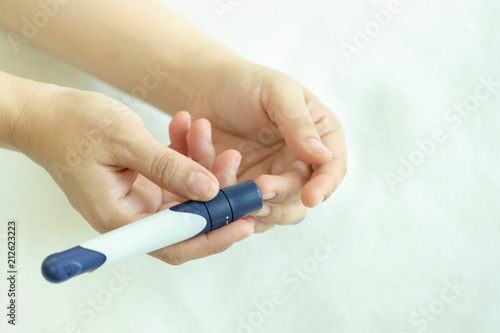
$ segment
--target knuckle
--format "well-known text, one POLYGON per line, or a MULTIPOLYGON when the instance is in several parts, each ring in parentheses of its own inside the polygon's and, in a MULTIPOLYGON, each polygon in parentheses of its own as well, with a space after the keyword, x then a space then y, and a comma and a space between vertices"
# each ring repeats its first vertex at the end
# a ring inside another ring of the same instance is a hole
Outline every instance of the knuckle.
POLYGON ((109 123, 115 126, 115 128, 120 129, 128 137, 132 133, 136 131, 138 127, 142 129, 144 127, 144 123, 140 117, 132 110, 127 106, 118 101, 111 100, 108 105, 107 110, 104 114, 104 118, 108 120, 109 123))
POLYGON ((294 127, 299 128, 300 128, 312 125, 312 121, 309 115, 305 114, 303 114, 295 116, 291 122, 294 127))
POLYGON ((319 134, 321 135, 325 135, 331 133, 336 130, 336 126, 334 122, 333 113, 332 115, 326 114, 322 115, 322 116, 315 120, 314 124, 318 130, 319 134))
POLYGON ((167 152, 156 155, 152 162, 151 167, 151 173, 157 179, 154 179, 162 184, 170 184, 174 182, 178 178, 176 174, 177 174, 180 169, 179 161, 175 157, 171 152, 167 152))
MULTIPOLYGON (((298 131, 310 130, 313 125, 312 121, 309 115, 308 114, 304 114, 302 115, 298 115, 291 119, 290 124, 286 130, 286 131, 290 133, 286 133, 292 135, 298 131)), ((314 136, 318 136, 317 135, 314 131, 314 136)))

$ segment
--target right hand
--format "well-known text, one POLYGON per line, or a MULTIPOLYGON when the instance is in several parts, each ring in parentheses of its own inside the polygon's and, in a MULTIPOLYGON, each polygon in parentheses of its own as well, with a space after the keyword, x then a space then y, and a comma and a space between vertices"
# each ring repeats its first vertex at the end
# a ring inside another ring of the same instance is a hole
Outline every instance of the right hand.
MULTIPOLYGON (((170 125, 171 149, 153 138, 138 115, 121 103, 98 93, 82 91, 43 84, 35 84, 11 133, 12 145, 42 166, 49 172, 64 192, 75 209, 99 232, 106 232, 150 215, 186 199, 208 200, 214 197, 219 189, 219 181, 213 174, 218 174, 222 187, 236 182, 236 173, 242 156, 234 150, 224 151, 216 159, 211 139, 210 123, 204 119, 197 120, 191 127, 189 114, 182 112, 174 117, 170 125)), ((176 264, 225 250, 236 241, 247 237, 254 231, 250 222, 238 221, 223 228, 162 250, 156 251, 154 255, 169 263, 176 264)))

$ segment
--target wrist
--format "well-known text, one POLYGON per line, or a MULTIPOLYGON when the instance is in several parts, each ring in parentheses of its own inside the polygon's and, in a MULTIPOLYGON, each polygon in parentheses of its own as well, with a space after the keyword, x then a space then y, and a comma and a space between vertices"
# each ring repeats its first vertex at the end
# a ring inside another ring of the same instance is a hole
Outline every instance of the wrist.
POLYGON ((161 49, 152 50, 152 58, 157 60, 150 62, 158 64, 155 69, 161 72, 161 81, 160 86, 147 92, 145 101, 173 115, 180 110, 186 110, 200 83, 211 69, 220 64, 231 62, 236 62, 243 61, 243 58, 224 46, 204 34, 200 33, 194 40, 184 46, 173 54, 161 49))
POLYGON ((48 122, 48 114, 50 111, 47 107, 49 101, 57 89, 57 87, 52 85, 29 80, 3 73, 0 73, 1 84, 3 91, 0 108, 3 116, 0 126, 0 142, 1 146, 23 153, 39 164, 39 148, 46 136, 46 129, 48 122))
POLYGON ((18 150, 13 133, 20 117, 23 109, 26 102, 25 97, 27 88, 27 84, 22 84, 22 81, 28 81, 0 71, 0 85, 2 92, 0 99, 0 112, 1 116, 0 123, 0 147, 14 150, 18 150))

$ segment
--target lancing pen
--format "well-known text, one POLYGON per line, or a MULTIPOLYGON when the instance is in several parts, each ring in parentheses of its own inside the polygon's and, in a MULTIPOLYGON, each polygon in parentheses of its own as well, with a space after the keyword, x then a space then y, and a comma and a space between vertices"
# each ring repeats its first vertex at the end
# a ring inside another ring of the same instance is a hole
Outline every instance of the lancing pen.
POLYGON ((48 256, 42 264, 42 273, 46 280, 53 283, 59 283, 87 272, 92 272, 99 268, 104 267, 140 254, 145 254, 188 239, 200 234, 216 229, 261 209, 263 205, 263 201, 261 193, 254 181, 247 181, 220 190, 215 198, 207 202, 191 201, 185 202, 104 234, 65 251, 48 256))

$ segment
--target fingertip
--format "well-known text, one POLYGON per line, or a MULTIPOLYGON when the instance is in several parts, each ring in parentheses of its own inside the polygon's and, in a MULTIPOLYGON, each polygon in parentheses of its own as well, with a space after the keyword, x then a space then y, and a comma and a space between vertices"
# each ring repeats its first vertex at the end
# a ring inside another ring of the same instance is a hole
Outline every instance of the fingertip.
POLYGON ((310 179, 312 170, 309 164, 308 164, 298 160, 290 164, 284 173, 276 175, 262 175, 257 178, 256 182, 262 194, 263 199, 269 202, 281 202, 295 200, 299 199, 303 187, 310 179))
POLYGON ((186 139, 187 134, 189 131, 191 125, 191 121, 189 113, 182 111, 173 116, 172 120, 170 121, 169 128, 170 148, 184 155, 188 155, 188 149, 186 139))
POLYGON ((220 188, 222 188, 233 185, 237 182, 237 175, 241 161, 241 155, 238 151, 230 149, 223 152, 216 157, 212 165, 211 171, 219 181, 220 188))
POLYGON ((251 231, 253 234, 254 230, 255 232, 256 220, 250 216, 248 216, 244 218, 241 220, 248 222, 248 223, 251 227, 251 231))
POLYGON ((311 208, 316 206, 330 197, 338 188, 344 176, 345 172, 334 163, 329 163, 319 167, 313 174, 309 182, 304 185, 301 196, 304 205, 311 208))
POLYGON ((219 190, 219 182, 215 177, 198 170, 192 170, 189 175, 185 186, 187 191, 193 196, 189 199, 200 201, 207 201, 213 199, 217 194, 219 190))
POLYGON ((180 111, 175 114, 170 122, 169 127, 169 131, 175 130, 178 126, 182 125, 182 127, 186 127, 188 131, 191 126, 191 118, 190 114, 186 111, 180 111))
POLYGON ((209 121, 202 118, 194 121, 191 128, 188 132, 186 136, 186 140, 188 147, 189 154, 192 159, 202 165, 209 170, 211 169, 216 155, 214 147, 212 143, 212 138, 211 125, 209 121))
POLYGON ((321 194, 311 195, 308 196, 303 194, 301 199, 303 204, 307 207, 309 208, 313 208, 317 206, 322 203, 325 199, 325 196, 321 194))
POLYGON ((241 220, 246 222, 246 231, 239 237, 242 238, 236 241, 236 242, 240 241, 249 237, 253 234, 257 232, 257 226, 259 222, 254 218, 250 216, 248 216, 244 218, 241 220))
POLYGON ((270 175, 260 175, 255 181, 261 192, 262 196, 264 200, 270 200, 276 197, 276 192, 275 188, 274 183, 276 176, 270 175))
POLYGON ((316 207, 330 197, 335 190, 337 185, 330 175, 318 175, 310 180, 304 187, 301 194, 301 199, 303 203, 306 207, 311 208, 316 207))
POLYGON ((233 163, 233 167, 232 165, 234 175, 237 175, 237 173, 241 164, 242 158, 242 154, 235 150, 233 163))

